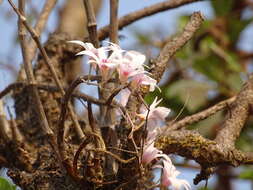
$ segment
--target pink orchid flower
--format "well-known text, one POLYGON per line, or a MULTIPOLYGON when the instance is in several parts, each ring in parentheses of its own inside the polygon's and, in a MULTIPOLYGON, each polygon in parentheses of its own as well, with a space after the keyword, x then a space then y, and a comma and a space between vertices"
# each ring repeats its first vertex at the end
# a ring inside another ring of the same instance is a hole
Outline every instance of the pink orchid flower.
POLYGON ((129 78, 132 77, 137 74, 142 73, 144 72, 144 68, 143 65, 146 59, 144 55, 140 53, 133 51, 127 51, 123 56, 121 62, 118 66, 119 80, 120 78, 121 83, 125 83, 128 82, 129 78))
POLYGON ((88 63, 92 65, 94 69, 98 66, 99 69, 104 80, 108 79, 110 71, 115 69, 117 66, 121 57, 122 50, 117 46, 116 45, 107 47, 96 48, 90 43, 84 43, 80 41, 76 40, 72 41, 69 41, 70 43, 74 43, 82 46, 86 49, 76 54, 79 55, 87 55, 89 58, 88 63), (113 50, 112 54, 109 57, 108 55, 108 51, 111 51, 109 50, 113 50))
POLYGON ((157 81, 146 74, 148 73, 144 71, 145 72, 139 73, 138 73, 132 78, 132 82, 131 85, 134 89, 138 88, 142 85, 146 85, 149 86, 149 91, 151 91, 151 92, 155 90, 155 87, 159 87, 157 85, 157 81))
POLYGON ((120 97, 121 95, 119 103, 123 106, 125 107, 126 106, 131 93, 131 91, 127 88, 123 89, 120 91, 120 97))
POLYGON ((144 144, 144 148, 141 162, 144 164, 148 164, 152 162, 154 159, 159 157, 162 153, 163 152, 154 147, 154 142, 153 142, 145 145, 144 144))
POLYGON ((141 114, 138 114, 138 116, 142 119, 146 119, 148 113, 148 130, 151 131, 158 127, 158 126, 162 126, 165 121, 165 119, 168 115, 170 113, 170 109, 163 107, 158 106, 162 99, 158 100, 157 101, 157 96, 151 105, 150 104, 149 111, 150 109, 149 113, 146 107, 144 107, 141 114))
POLYGON ((161 181, 161 185, 165 187, 169 187, 170 186, 174 188, 172 189, 178 190, 182 187, 183 187, 187 190, 190 190, 190 185, 187 181, 182 179, 178 179, 177 176, 181 173, 177 170, 176 170, 175 166, 171 164, 172 163, 164 159, 163 162, 162 176, 161 181))
MULTIPOLYGON (((154 159, 159 158, 163 158, 161 159, 166 160, 166 162, 171 164, 172 165, 171 159, 170 159, 168 155, 164 154, 163 153, 163 152, 155 147, 154 148, 154 144, 156 135, 155 133, 152 138, 145 143, 142 157, 142 161, 141 161, 142 163, 147 164, 151 163, 154 159)), ((155 165, 154 167, 160 167, 159 165, 155 165)))

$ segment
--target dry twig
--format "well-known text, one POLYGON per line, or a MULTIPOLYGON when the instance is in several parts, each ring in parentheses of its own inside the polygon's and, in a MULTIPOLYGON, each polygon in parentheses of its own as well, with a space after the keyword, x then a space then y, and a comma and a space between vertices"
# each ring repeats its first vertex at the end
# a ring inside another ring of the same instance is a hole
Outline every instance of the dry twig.
MULTIPOLYGON (((128 14, 118 19, 118 29, 121 29, 126 26, 138 20, 152 15, 164 11, 172 9, 191 3, 201 1, 199 0, 169 0, 171 1, 167 1, 159 3, 156 4, 142 9, 128 14)), ((110 31, 110 27, 109 25, 99 29, 98 34, 98 36, 99 40, 103 40, 107 37, 109 36, 110 31)))
MULTIPOLYGON (((36 32, 39 37, 43 31, 46 24, 48 20, 50 14, 55 5, 57 0, 47 0, 40 14, 36 24, 35 25, 34 29, 36 32)), ((29 56, 29 61, 32 61, 35 55, 36 51, 36 42, 35 44, 32 38, 29 42, 29 51, 28 58, 29 56)))
POLYGON ((182 129, 182 128, 187 126, 188 125, 198 122, 205 119, 210 116, 225 108, 233 103, 236 99, 236 97, 233 97, 226 100, 222 101, 207 109, 198 113, 194 114, 190 116, 188 116, 182 119, 181 120, 174 123, 170 124, 167 125, 165 130, 167 131, 176 130, 182 129))
POLYGON ((83 0, 84 5, 87 17, 88 22, 87 25, 88 30, 90 39, 94 46, 97 48, 99 47, 99 44, 97 32, 97 27, 95 15, 94 9, 92 3, 92 1, 90 0, 83 0))
POLYGON ((118 44, 118 2, 119 4, 118 0, 110 0, 110 34, 109 32, 110 37, 110 41, 113 43, 118 44))

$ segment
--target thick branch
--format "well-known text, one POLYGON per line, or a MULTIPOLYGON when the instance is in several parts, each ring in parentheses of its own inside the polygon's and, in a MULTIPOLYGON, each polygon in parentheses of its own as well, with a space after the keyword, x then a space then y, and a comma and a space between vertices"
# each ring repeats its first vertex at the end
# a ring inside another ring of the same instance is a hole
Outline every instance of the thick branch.
POLYGON ((215 140, 218 143, 223 144, 223 146, 234 146, 235 141, 239 136, 244 125, 249 114, 250 106, 252 106, 253 104, 253 75, 252 73, 248 81, 244 86, 238 95, 236 99, 236 100, 232 106, 230 111, 227 115, 227 118, 224 123, 221 130, 218 133, 215 140))
POLYGON ((155 79, 159 82, 167 66, 168 61, 170 60, 172 56, 190 40, 194 34, 200 27, 204 19, 201 13, 200 12, 196 12, 191 16, 190 20, 184 28, 183 32, 178 36, 174 38, 166 44, 160 53, 154 64, 152 65, 151 70, 152 75, 154 79, 155 79))
POLYGON ((249 158, 242 152, 234 148, 227 148, 222 145, 212 140, 209 140, 203 137, 198 133, 193 131, 185 130, 180 130, 178 131, 171 131, 167 134, 158 138, 156 141, 155 146, 162 151, 167 154, 177 154, 184 157, 195 160, 203 166, 213 167, 222 164, 226 164, 234 166, 238 166, 239 164, 243 164, 248 162, 249 158))

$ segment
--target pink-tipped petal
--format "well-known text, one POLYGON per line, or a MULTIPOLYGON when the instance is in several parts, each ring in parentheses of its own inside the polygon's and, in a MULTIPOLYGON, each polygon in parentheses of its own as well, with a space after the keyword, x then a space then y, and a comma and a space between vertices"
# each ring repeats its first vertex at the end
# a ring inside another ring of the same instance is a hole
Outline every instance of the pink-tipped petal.
POLYGON ((121 95, 120 100, 120 104, 125 107, 128 101, 129 97, 131 93, 131 92, 128 88, 124 88, 126 89, 121 90, 120 95, 121 95))

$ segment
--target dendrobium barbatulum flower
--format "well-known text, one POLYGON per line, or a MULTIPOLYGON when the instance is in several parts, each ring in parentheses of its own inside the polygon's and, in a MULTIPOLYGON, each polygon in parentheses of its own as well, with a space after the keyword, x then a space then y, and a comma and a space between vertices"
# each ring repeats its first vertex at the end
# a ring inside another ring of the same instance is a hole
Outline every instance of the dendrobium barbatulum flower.
POLYGON ((120 58, 121 49, 117 49, 117 46, 113 46, 96 48, 90 43, 84 43, 80 41, 75 40, 73 41, 69 41, 69 42, 78 44, 84 47, 86 49, 76 54, 79 55, 87 55, 89 58, 88 63, 91 64, 94 69, 98 66, 100 72, 102 77, 102 79, 107 80, 109 76, 111 70, 113 70, 117 67, 118 63, 118 59, 120 58), (108 56, 108 52, 112 49, 114 50, 110 56, 108 56))
POLYGON ((150 86, 150 91, 154 91, 154 90, 157 85, 157 81, 148 76, 149 73, 144 69, 144 63, 146 58, 145 55, 135 51, 126 51, 121 49, 118 45, 111 43, 106 47, 95 48, 91 43, 85 43, 77 40, 73 40, 68 42, 73 43, 80 45, 86 49, 76 54, 79 55, 84 55, 88 56, 88 63, 91 64, 94 69, 98 67, 103 79, 106 81, 113 72, 113 71, 117 70, 120 82, 123 84, 130 82, 133 89, 138 89, 142 85, 146 85, 150 86), (108 54, 110 50, 110 55, 108 54))
POLYGON ((144 164, 148 164, 152 162, 154 159, 159 157, 159 155, 163 152, 154 147, 154 142, 150 142, 149 145, 147 142, 144 146, 144 149, 141 162, 144 164))
POLYGON ((173 189, 178 190, 182 187, 183 187, 187 190, 190 190, 190 185, 187 181, 182 179, 178 179, 177 176, 181 173, 174 167, 176 166, 172 165, 170 161, 164 159, 162 162, 163 166, 161 167, 162 169, 161 185, 165 187, 173 187, 173 189))
POLYGON ((142 113, 137 115, 143 119, 147 119, 148 124, 147 125, 147 130, 148 134, 145 142, 142 156, 141 161, 142 164, 146 165, 152 163, 152 161, 156 160, 156 164, 152 167, 155 168, 160 168, 162 169, 162 173, 160 181, 160 185, 164 186, 165 187, 171 187, 176 190, 178 190, 182 187, 183 187, 187 190, 191 189, 189 184, 186 180, 178 179, 177 178, 180 172, 176 170, 176 169, 168 155, 165 154, 160 150, 155 147, 154 144, 156 138, 159 134, 159 127, 162 127, 161 123, 163 123, 170 112, 170 109, 164 107, 160 107, 158 106, 162 99, 158 100, 157 96, 151 105, 150 104, 149 110, 149 112, 147 108, 143 108, 142 113))
POLYGON ((146 119, 147 115, 148 115, 147 121, 148 123, 148 130, 151 130, 157 127, 161 127, 164 123, 166 118, 170 112, 170 109, 166 108, 167 107, 162 107, 158 106, 162 99, 158 100, 157 101, 157 96, 151 105, 150 104, 149 111, 145 106, 143 109, 141 114, 138 114, 138 116, 142 119, 146 119))
POLYGON ((154 159, 159 158, 166 160, 166 161, 172 165, 172 163, 169 157, 165 154, 163 154, 163 152, 155 147, 154 146, 154 141, 148 141, 146 144, 145 142, 144 149, 141 162, 144 164, 148 164, 152 162, 154 159))
POLYGON ((131 91, 127 88, 123 89, 122 89, 120 93, 120 97, 121 95, 119 103, 123 106, 125 107, 128 101, 129 97, 131 93, 131 91))
POLYGON ((123 83, 129 82, 130 78, 138 74, 146 72, 144 70, 144 69, 143 65, 146 59, 144 55, 138 52, 132 51, 127 51, 123 56, 121 62, 118 66, 118 68, 119 78, 122 84, 123 83))
POLYGON ((149 86, 149 90, 150 92, 154 91, 157 83, 157 81, 149 76, 144 72, 143 73, 139 73, 135 75, 132 79, 131 87, 135 89, 142 85, 146 85, 149 86))

